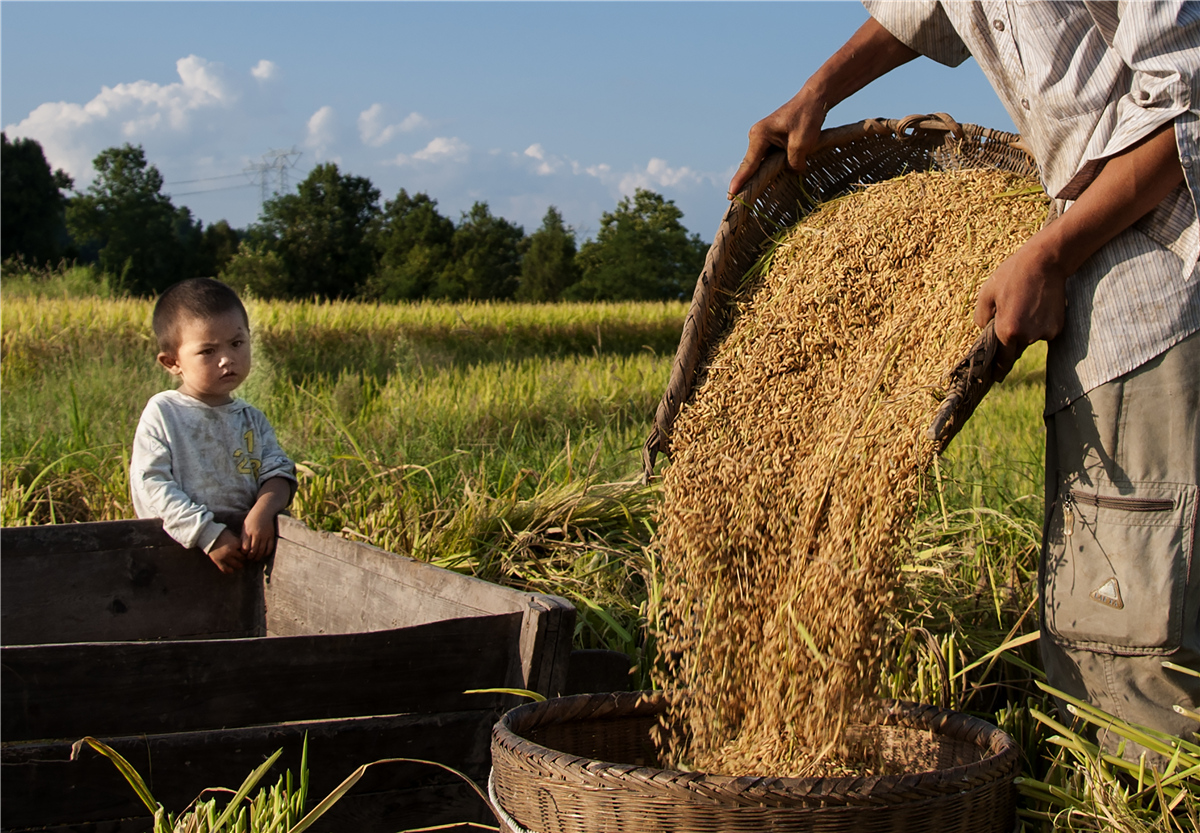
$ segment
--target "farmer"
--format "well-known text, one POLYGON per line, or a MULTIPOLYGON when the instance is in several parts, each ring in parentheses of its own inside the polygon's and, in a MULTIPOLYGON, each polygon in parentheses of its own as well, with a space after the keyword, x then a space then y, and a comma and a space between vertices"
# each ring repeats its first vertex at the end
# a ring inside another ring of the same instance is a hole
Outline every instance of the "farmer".
POLYGON ((802 172, 829 109, 875 79, 922 54, 953 67, 974 55, 1037 159, 1042 182, 1061 214, 994 271, 977 296, 974 318, 980 328, 993 319, 1003 357, 1010 362, 1034 341, 1047 340, 1047 505, 1040 576, 1042 659, 1051 685, 1125 720, 1187 737, 1200 725, 1172 707, 1200 710, 1200 679, 1162 663, 1200 671, 1200 558, 1195 557, 1200 449, 1200 233, 1196 208, 1200 190, 1200 7, 1191 3, 980 3, 866 2, 871 17, 782 107, 750 128, 748 151, 729 187, 730 198, 741 190, 773 145, 786 150, 789 167, 802 172))
POLYGON ((264 414, 230 394, 245 381, 252 365, 248 314, 234 290, 209 277, 182 281, 167 289, 156 302, 152 322, 159 346, 157 361, 180 382, 179 388, 158 393, 147 402, 135 433, 130 472, 131 493, 138 518, 161 518, 164 530, 182 546, 202 548, 221 572, 232 573, 242 568, 245 562, 263 560, 275 551, 276 517, 291 502, 296 484, 293 463, 282 451, 264 414))

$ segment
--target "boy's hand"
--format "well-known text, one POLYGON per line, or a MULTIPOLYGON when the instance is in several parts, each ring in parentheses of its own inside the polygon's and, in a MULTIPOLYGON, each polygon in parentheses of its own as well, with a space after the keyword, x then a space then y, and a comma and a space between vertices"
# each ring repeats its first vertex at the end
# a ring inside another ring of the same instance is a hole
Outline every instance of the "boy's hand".
POLYGON ((241 541, 241 549, 251 561, 261 561, 274 554, 276 542, 276 516, 286 508, 292 497, 292 482, 282 477, 273 477, 261 485, 255 504, 247 515, 243 523, 241 541))
POLYGON ((245 562, 245 555, 242 550, 241 541, 228 529, 223 529, 212 547, 208 552, 209 557, 222 573, 231 574, 241 569, 245 562))
POLYGON ((241 547, 250 561, 261 561, 273 554, 275 549, 276 535, 275 521, 277 512, 272 512, 270 507, 259 501, 248 513, 243 523, 241 539, 241 547))

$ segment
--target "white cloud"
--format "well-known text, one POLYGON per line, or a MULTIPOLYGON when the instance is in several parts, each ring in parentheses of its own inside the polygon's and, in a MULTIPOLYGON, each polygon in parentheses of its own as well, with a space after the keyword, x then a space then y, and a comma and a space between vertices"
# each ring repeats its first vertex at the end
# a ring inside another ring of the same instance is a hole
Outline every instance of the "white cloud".
POLYGON ((661 191, 665 189, 679 189, 716 180, 711 176, 702 174, 689 167, 672 167, 663 159, 654 157, 642 168, 624 171, 615 171, 609 163, 588 164, 552 154, 540 142, 529 145, 522 153, 511 153, 510 157, 516 165, 530 171, 539 176, 547 176, 569 171, 570 175, 591 177, 622 195, 631 195, 639 188, 661 191))
POLYGON ((708 178, 687 167, 671 168, 665 160, 658 158, 652 158, 644 170, 638 170, 625 174, 621 179, 619 187, 622 194, 631 195, 638 187, 651 190, 684 186, 703 183, 708 178))
POLYGON ((422 163, 440 164, 445 163, 464 163, 468 161, 470 156, 470 146, 456 137, 438 137, 429 142, 426 147, 410 155, 398 154, 389 164, 400 166, 422 163))
POLYGON ((279 73, 279 69, 277 65, 271 61, 266 59, 261 59, 251 70, 251 75, 259 81, 263 82, 271 80, 277 77, 279 73))
POLYGON ((328 148, 335 140, 335 113, 331 106, 327 105, 318 109, 309 119, 307 123, 307 137, 305 142, 306 146, 313 148, 317 157, 322 158, 328 148))
POLYGON ((12 137, 26 137, 38 140, 52 165, 66 170, 81 184, 91 178, 91 158, 104 146, 126 141, 137 142, 154 135, 185 133, 199 113, 230 107, 239 97, 225 80, 223 67, 193 54, 175 62, 179 82, 160 84, 144 80, 101 87, 100 93, 84 104, 61 101, 42 103, 20 122, 6 126, 5 131, 12 137))
POLYGON ((548 155, 540 143, 536 143, 526 148, 523 155, 540 163, 534 169, 539 176, 547 176, 556 173, 563 168, 566 163, 559 157, 548 155))
POLYGON ((383 106, 377 102, 369 108, 361 112, 358 119, 358 126, 361 139, 363 143, 373 147, 378 147, 392 140, 397 135, 401 133, 407 133, 429 125, 429 120, 419 113, 413 111, 399 123, 383 126, 383 106))

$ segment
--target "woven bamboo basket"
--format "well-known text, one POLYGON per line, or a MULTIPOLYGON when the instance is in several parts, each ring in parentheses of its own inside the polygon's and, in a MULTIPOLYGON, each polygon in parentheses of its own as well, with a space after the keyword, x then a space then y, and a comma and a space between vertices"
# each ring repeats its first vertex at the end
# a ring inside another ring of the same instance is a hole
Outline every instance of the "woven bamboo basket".
POLYGON ((906 773, 902 775, 817 778, 736 777, 660 769, 650 731, 670 702, 661 692, 628 693, 580 695, 521 706, 507 713, 493 729, 490 798, 503 832, 514 833, 699 833, 745 831, 792 833, 861 832, 1008 833, 1016 820, 1013 779, 1018 771, 1018 749, 1012 737, 982 720, 929 706, 895 702, 884 703, 877 723, 860 729, 877 734, 885 760, 906 773))
POLYGON ((802 176, 788 170, 783 152, 771 153, 726 211, 698 278, 667 386, 656 412, 653 428, 643 447, 644 480, 652 478, 657 453, 670 454, 670 437, 676 416, 691 394, 698 372, 706 365, 728 321, 729 303, 745 275, 762 254, 764 243, 781 230, 792 226, 822 202, 844 195, 863 184, 882 181, 907 172, 991 167, 1029 175, 1037 174, 1034 157, 1018 135, 969 124, 960 124, 945 113, 909 116, 903 119, 875 119, 824 130, 802 176))

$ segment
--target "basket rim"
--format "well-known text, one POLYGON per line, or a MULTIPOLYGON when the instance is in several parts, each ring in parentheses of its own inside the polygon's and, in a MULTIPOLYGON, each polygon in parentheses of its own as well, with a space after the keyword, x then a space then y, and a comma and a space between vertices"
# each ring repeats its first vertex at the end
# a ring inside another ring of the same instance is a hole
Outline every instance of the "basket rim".
POLYGON ((515 753, 541 757, 564 769, 574 771, 591 782, 636 774, 639 781, 651 782, 661 777, 683 780, 698 799, 707 799, 714 790, 735 786, 740 794, 752 786, 756 798, 817 801, 833 804, 878 803, 875 793, 905 795, 920 791, 927 795, 955 793, 1003 778, 1015 768, 1020 751, 1016 741, 1005 731, 978 717, 925 704, 896 700, 880 700, 882 719, 876 725, 895 725, 926 730, 974 745, 983 756, 979 761, 949 768, 890 775, 813 776, 801 778, 759 775, 735 776, 593 760, 543 746, 517 733, 556 722, 581 722, 599 715, 601 719, 658 714, 679 694, 659 691, 575 695, 520 705, 506 712, 493 728, 492 745, 515 753), (568 720, 553 721, 556 712, 567 712, 568 720))

